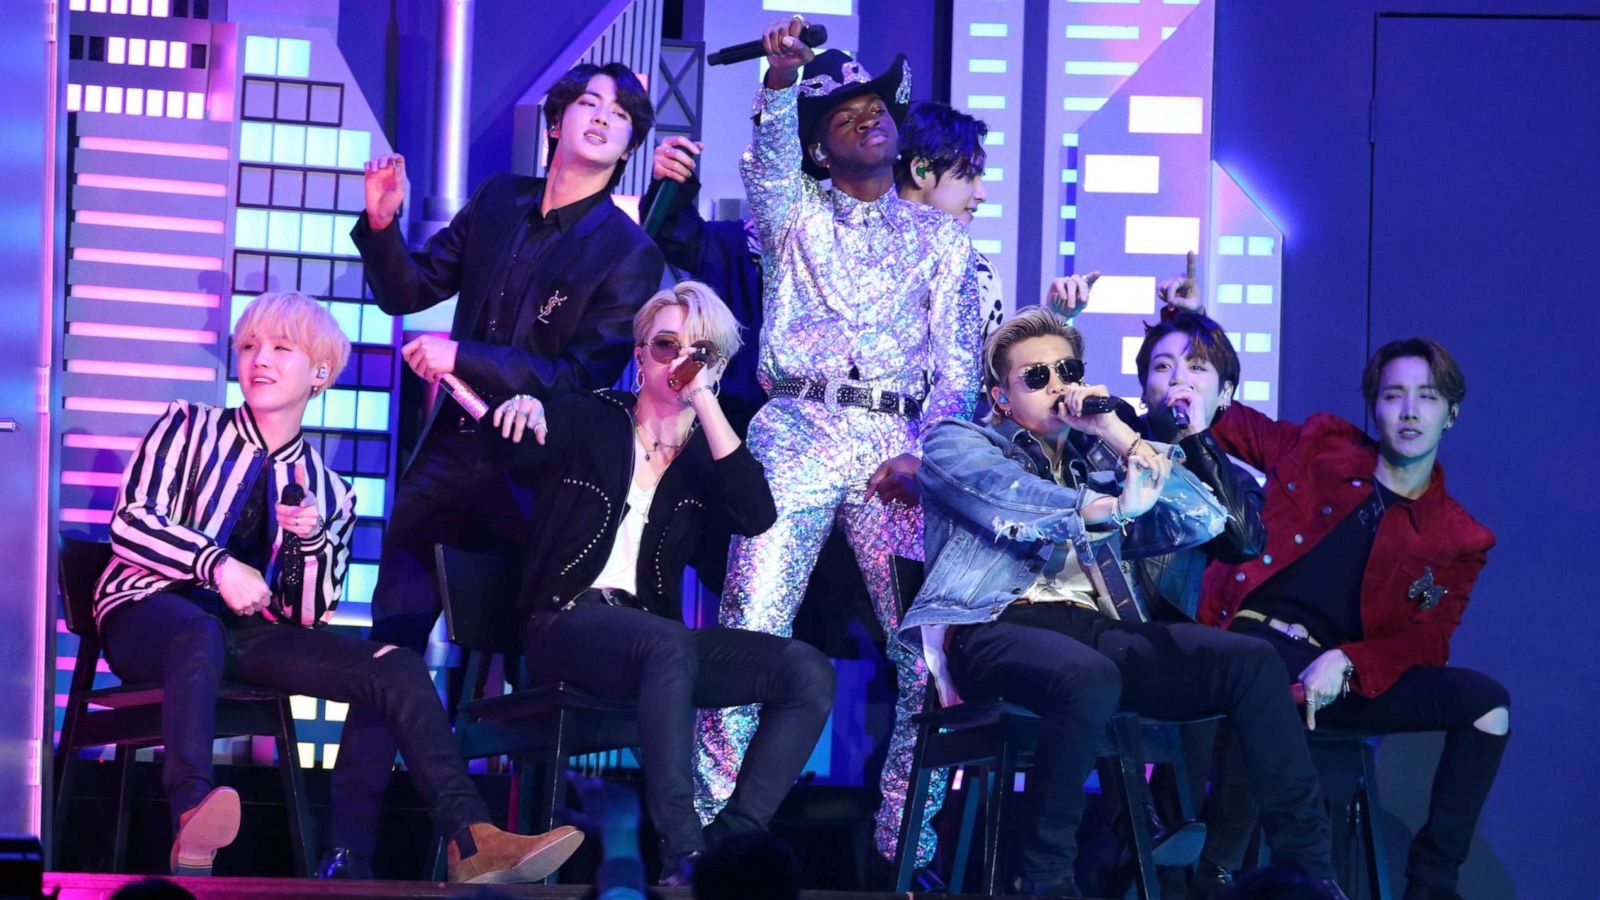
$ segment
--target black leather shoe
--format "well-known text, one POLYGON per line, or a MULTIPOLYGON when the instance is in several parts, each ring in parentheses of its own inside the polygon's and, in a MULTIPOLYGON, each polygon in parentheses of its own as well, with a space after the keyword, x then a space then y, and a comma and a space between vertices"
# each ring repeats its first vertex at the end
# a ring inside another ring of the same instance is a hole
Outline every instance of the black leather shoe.
POLYGON ((354 852, 346 848, 330 848, 322 857, 316 871, 317 877, 322 879, 373 880, 373 875, 368 861, 354 852))
POLYGON ((1152 862, 1159 867, 1186 868, 1196 863, 1204 846, 1207 833, 1205 823, 1198 821, 1189 821, 1175 828, 1155 833, 1152 838, 1152 862))
POLYGON ((1194 900, 1207 900, 1221 895, 1233 885, 1232 873, 1225 867, 1202 859, 1198 863, 1189 883, 1188 896, 1194 900))
POLYGON ((688 853, 680 854, 664 862, 658 885, 665 887, 679 887, 686 888, 691 887, 694 869, 704 854, 700 851, 693 851, 688 853))

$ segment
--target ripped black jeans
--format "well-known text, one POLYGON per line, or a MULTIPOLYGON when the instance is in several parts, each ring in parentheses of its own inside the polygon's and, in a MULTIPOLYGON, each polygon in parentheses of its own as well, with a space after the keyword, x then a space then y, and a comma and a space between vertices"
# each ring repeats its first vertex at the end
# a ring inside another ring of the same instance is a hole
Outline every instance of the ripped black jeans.
POLYGON ((443 708, 422 659, 416 653, 341 634, 267 622, 260 616, 240 617, 229 611, 215 592, 194 590, 161 593, 114 608, 100 627, 107 658, 113 672, 123 679, 163 683, 162 731, 165 748, 163 781, 175 826, 179 815, 198 804, 214 786, 212 756, 218 688, 223 679, 341 702, 370 705, 381 712, 441 833, 450 837, 468 825, 490 821, 489 811, 466 772, 443 708))

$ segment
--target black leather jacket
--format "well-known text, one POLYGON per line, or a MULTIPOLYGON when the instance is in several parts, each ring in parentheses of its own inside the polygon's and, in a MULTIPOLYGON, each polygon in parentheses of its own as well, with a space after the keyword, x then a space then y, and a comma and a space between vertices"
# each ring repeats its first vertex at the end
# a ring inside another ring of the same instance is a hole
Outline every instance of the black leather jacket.
MULTIPOLYGON (((558 394, 545 399, 548 441, 540 446, 528 435, 518 445, 494 435, 488 439, 500 442, 515 480, 532 485, 539 501, 524 556, 518 612, 523 618, 540 609, 562 609, 591 585, 602 570, 620 527, 633 471, 633 394, 603 389, 589 393, 558 394)), ((777 518, 764 468, 743 444, 723 459, 713 459, 704 432, 696 430, 657 486, 643 531, 636 570, 637 596, 644 609, 677 620, 681 617, 683 570, 708 535, 734 533, 752 536, 764 532, 777 518)))
MULTIPOLYGON (((1153 603, 1156 597, 1185 618, 1194 619, 1199 606, 1202 575, 1207 564, 1214 560, 1231 564, 1251 560, 1263 552, 1267 535, 1262 513, 1266 494, 1252 475, 1227 457, 1208 430, 1176 441, 1185 454, 1184 467, 1210 488, 1228 514, 1224 532, 1199 547, 1183 551, 1138 558, 1134 574, 1143 595, 1153 603)), ((1136 430, 1148 440, 1169 441, 1176 435, 1163 433, 1148 415, 1137 419, 1136 430)))

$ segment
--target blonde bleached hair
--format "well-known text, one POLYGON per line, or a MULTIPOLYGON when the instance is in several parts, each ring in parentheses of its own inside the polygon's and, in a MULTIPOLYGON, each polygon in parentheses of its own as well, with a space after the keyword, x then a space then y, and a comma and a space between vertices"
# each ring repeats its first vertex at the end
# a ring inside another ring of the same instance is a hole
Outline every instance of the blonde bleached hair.
POLYGON ((709 340, 718 347, 723 361, 731 359, 742 346, 741 325, 717 293, 705 283, 690 280, 681 282, 652 296, 634 316, 633 337, 636 345, 643 345, 653 337, 652 329, 656 315, 669 306, 681 306, 686 311, 683 332, 679 336, 682 343, 691 344, 700 340, 709 340))
POLYGON ((350 342, 331 313, 314 298, 299 292, 268 292, 260 295, 246 306, 234 330, 233 345, 236 353, 244 337, 253 334, 286 339, 309 357, 314 368, 326 363, 330 369, 324 388, 334 384, 348 361, 351 349, 350 342))
MULTIPOLYGON (((983 349, 983 388, 986 395, 995 387, 1005 388, 1010 366, 1010 351, 1017 344, 1033 338, 1053 336, 1060 337, 1067 341, 1075 358, 1083 360, 1084 345, 1081 333, 1060 316, 1043 306, 1032 306, 1018 311, 991 333, 983 349)), ((990 424, 1000 424, 1006 417, 998 405, 993 405, 988 415, 990 424)))

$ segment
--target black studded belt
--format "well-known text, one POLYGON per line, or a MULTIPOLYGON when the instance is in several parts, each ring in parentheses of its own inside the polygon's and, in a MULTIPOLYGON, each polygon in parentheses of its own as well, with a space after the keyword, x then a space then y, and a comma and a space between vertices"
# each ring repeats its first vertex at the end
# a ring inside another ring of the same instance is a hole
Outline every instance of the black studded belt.
POLYGON ((780 380, 773 384, 770 394, 774 397, 799 398, 823 403, 831 407, 850 407, 894 415, 909 419, 918 419, 921 415, 921 405, 917 399, 904 394, 884 390, 855 382, 829 382, 799 378, 780 380))

